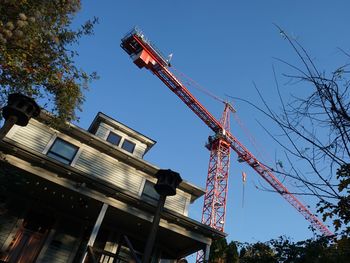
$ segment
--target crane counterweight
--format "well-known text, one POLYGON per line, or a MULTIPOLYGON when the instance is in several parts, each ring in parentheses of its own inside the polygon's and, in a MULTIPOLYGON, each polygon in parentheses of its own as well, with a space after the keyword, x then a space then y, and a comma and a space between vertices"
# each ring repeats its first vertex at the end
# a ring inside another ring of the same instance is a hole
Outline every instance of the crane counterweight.
POLYGON ((121 46, 131 58, 133 58, 134 63, 140 68, 150 66, 156 66, 156 61, 159 65, 167 67, 170 65, 168 60, 162 53, 151 41, 147 39, 141 30, 136 27, 124 36, 121 43, 121 46), (149 63, 151 60, 151 65, 149 63))

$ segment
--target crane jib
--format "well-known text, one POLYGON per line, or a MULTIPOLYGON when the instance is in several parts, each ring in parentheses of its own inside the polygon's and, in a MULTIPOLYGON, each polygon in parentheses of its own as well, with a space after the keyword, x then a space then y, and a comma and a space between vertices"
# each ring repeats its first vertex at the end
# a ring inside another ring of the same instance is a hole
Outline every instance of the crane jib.
MULTIPOLYGON (((189 91, 185 86, 169 69, 170 63, 152 43, 146 39, 141 31, 133 30, 122 39, 121 47, 127 52, 139 68, 145 68, 151 71, 195 113, 207 126, 217 134, 220 133, 220 140, 226 141, 237 154, 241 160, 245 162, 250 166, 275 190, 310 222, 312 226, 320 231, 323 235, 330 236, 334 234, 294 196, 274 175, 271 170, 259 162, 257 158, 246 148, 227 130, 225 130, 223 126, 189 91), (225 131, 225 134, 221 131, 225 131)), ((224 213, 221 217, 224 218, 224 213)), ((225 202, 224 211, 226 206, 225 202)))

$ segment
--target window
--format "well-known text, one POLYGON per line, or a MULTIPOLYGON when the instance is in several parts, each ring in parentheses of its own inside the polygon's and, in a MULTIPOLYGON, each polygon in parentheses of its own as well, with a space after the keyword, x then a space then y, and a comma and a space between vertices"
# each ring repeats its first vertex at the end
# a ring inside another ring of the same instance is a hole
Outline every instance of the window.
POLYGON ((133 153, 135 147, 135 143, 132 142, 126 139, 125 139, 122 145, 122 148, 127 151, 131 153, 133 153))
POLYGON ((118 146, 121 140, 121 136, 118 135, 112 132, 110 132, 107 138, 107 141, 114 145, 118 146))
POLYGON ((146 180, 143 191, 141 197, 145 198, 146 199, 154 201, 158 201, 160 196, 159 195, 156 191, 153 183, 147 180, 146 180))
POLYGON ((78 150, 78 147, 70 143, 59 138, 56 138, 55 142, 53 144, 49 150, 47 154, 47 156, 48 156, 66 164, 70 164, 72 161, 78 150))

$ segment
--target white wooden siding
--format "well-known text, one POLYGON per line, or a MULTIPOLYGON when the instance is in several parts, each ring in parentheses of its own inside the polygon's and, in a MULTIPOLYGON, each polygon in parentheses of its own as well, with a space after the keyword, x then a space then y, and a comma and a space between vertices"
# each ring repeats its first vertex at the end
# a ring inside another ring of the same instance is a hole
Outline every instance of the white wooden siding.
POLYGON ((16 141, 35 151, 42 152, 45 148, 53 135, 54 135, 54 131, 51 130, 37 122, 33 121, 28 124, 28 125, 24 127, 20 127, 16 126, 12 129, 14 129, 11 133, 10 132, 8 137, 15 141, 16 141))
POLYGON ((107 127, 100 125, 97 130, 95 134, 98 137, 104 140, 106 140, 107 137, 110 130, 110 129, 107 128, 107 127))
POLYGON ((113 158, 90 147, 86 146, 81 150, 81 153, 75 164, 76 168, 82 171, 95 176, 119 187, 123 189, 126 189, 135 194, 138 194, 140 188, 142 183, 143 176, 140 174, 141 172, 132 167, 120 162, 113 158))
MULTIPOLYGON (((6 240, 11 233, 13 229, 16 225, 18 219, 17 218, 17 217, 6 214, 1 216, 0 217, 0 250, 1 250, 6 240)), ((2 249, 5 250, 5 248, 2 249)))
POLYGON ((49 246, 43 258, 40 262, 41 263, 67 263, 71 253, 72 248, 75 244, 77 238, 74 237, 67 234, 61 234, 58 236, 56 236, 56 240, 53 241, 49 246))
MULTIPOLYGON (((25 127, 17 127, 9 135, 10 138, 20 143, 37 152, 43 153, 44 149, 50 146, 51 138, 56 135, 72 142, 80 144, 79 154, 74 162, 74 167, 83 172, 89 174, 105 181, 123 189, 125 189, 139 196, 142 191, 144 181, 146 177, 150 177, 144 173, 101 152, 87 145, 80 143, 73 139, 65 135, 53 130, 34 120, 25 127)), ((179 190, 178 193, 175 197, 168 197, 165 206, 169 209, 185 215, 187 215, 188 198, 190 198, 190 195, 179 190)), ((135 156, 142 156, 145 149, 146 149, 146 145, 131 138, 127 136, 127 138, 136 143, 135 152, 135 156)), ((99 127, 97 132, 99 137, 105 136, 106 138, 108 131, 105 124, 99 127)))
POLYGON ((41 263, 68 263, 72 261, 74 254, 76 249, 75 249, 79 241, 78 235, 81 227, 77 226, 75 231, 68 231, 62 227, 55 233, 43 256, 38 260, 41 263))
POLYGON ((144 154, 147 147, 146 144, 140 143, 138 143, 140 142, 136 143, 135 149, 133 154, 138 157, 141 158, 142 158, 144 154))
POLYGON ((181 213, 179 214, 184 214, 186 209, 186 197, 178 193, 177 195, 167 197, 165 204, 165 207, 176 212, 181 213))
MULTIPOLYGON (((146 175, 142 172, 109 156, 94 149, 88 146, 84 146, 81 150, 81 153, 74 167, 86 173, 93 175, 114 185, 123 189, 125 189, 135 194, 140 195, 140 188, 144 186, 144 179, 146 175)), ((187 207, 189 203, 188 200, 190 195, 180 190, 177 190, 177 195, 168 197, 164 206, 169 209, 187 216, 187 207)))
MULTIPOLYGON (((191 197, 189 194, 184 192, 184 191, 177 189, 177 192, 175 196, 168 196, 165 203, 165 207, 169 209, 177 212, 187 216, 188 214, 188 209, 189 201, 191 197)), ((154 184, 156 184, 156 181, 151 180, 145 180, 152 183, 147 183, 145 182, 142 186, 143 190, 141 194, 140 194, 142 199, 147 202, 154 204, 156 204, 156 201, 159 196, 154 188, 154 184)))

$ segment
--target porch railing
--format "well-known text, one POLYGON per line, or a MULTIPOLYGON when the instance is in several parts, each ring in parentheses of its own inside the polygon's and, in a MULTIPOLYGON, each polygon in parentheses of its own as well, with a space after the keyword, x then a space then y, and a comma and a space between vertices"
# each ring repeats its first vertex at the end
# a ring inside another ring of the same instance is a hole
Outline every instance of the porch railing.
MULTIPOLYGON (((98 248, 90 246, 88 246, 87 250, 88 254, 87 261, 86 259, 85 263, 129 263, 130 261, 130 257, 128 257, 120 255, 98 248)), ((123 236, 126 244, 129 249, 132 258, 134 259, 135 263, 141 263, 141 255, 138 255, 138 254, 134 249, 130 241, 127 236, 123 236)))

